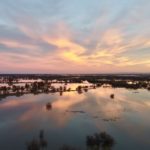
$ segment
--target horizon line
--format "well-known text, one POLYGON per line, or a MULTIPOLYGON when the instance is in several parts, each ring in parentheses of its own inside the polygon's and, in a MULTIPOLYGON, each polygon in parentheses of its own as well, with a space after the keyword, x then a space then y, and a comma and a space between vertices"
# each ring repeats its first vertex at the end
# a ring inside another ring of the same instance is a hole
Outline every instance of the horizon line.
POLYGON ((39 75, 106 75, 109 74, 107 75, 112 74, 126 74, 124 75, 129 74, 150 74, 150 72, 119 72, 113 73, 109 72, 111 73, 0 73, 0 75, 36 75, 34 74, 39 75))

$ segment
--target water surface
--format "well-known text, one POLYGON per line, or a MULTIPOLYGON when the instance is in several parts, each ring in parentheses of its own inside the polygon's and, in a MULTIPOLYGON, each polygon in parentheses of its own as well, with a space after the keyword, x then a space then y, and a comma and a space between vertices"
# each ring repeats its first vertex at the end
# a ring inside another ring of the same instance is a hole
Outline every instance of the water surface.
MULTIPOLYGON (((134 150, 132 149, 141 150, 150 150, 150 116, 149 118, 150 110, 150 92, 146 90, 131 90, 120 88, 105 88, 101 87, 96 89, 89 90, 88 92, 84 92, 80 94, 77 92, 65 92, 61 97, 59 93, 51 94, 41 94, 37 95, 29 94, 18 97, 14 96, 11 96, 1 100, 0 103, 0 149, 5 150, 26 150, 26 143, 34 138, 38 138, 40 130, 44 130, 45 135, 44 136, 48 143, 47 149, 57 150, 64 144, 72 145, 83 150, 86 150, 86 136, 91 134, 100 132, 104 131, 111 135, 115 139, 116 143, 113 149, 116 150, 134 150), (47 109, 46 104, 51 103, 52 105, 52 109, 47 109), (114 99, 111 99, 109 95, 114 93, 115 97, 114 99)), ((74 88, 78 85, 73 84, 68 86, 74 88)))

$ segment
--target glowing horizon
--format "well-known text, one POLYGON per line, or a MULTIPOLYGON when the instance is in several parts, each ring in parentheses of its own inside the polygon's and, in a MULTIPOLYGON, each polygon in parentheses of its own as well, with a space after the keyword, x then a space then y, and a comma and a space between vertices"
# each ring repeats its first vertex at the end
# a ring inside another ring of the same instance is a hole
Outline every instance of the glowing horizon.
POLYGON ((123 73, 129 72, 136 73, 150 73, 150 22, 149 18, 150 12, 150 0, 121 0, 123 1, 115 0, 108 1, 104 0, 92 0, 94 1, 86 0, 73 0, 69 1, 65 0, 16 0, 1 0, 0 11, 0 64, 1 66, 0 73, 123 73))

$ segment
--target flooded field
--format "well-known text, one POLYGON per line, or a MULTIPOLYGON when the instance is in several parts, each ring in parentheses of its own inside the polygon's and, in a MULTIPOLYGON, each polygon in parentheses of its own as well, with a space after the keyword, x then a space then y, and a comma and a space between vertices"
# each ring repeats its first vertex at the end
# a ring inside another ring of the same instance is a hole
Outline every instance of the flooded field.
MULTIPOLYGON (((31 94, 31 93, 20 96, 11 96, 1 99, 0 104, 0 150, 29 150, 28 145, 31 141, 42 137, 46 141, 45 146, 43 143, 43 149, 48 150, 59 150, 64 145, 69 145, 81 150, 90 150, 86 140, 88 135, 92 135, 96 133, 106 132, 114 139, 115 143, 110 147, 104 149, 125 150, 150 150, 150 116, 149 118, 150 110, 150 92, 145 89, 140 89, 134 90, 122 88, 102 87, 81 92, 73 91, 68 91, 61 94, 59 93, 31 94)), ((75 89, 80 84, 68 84, 67 87, 71 87, 71 89, 75 89)))

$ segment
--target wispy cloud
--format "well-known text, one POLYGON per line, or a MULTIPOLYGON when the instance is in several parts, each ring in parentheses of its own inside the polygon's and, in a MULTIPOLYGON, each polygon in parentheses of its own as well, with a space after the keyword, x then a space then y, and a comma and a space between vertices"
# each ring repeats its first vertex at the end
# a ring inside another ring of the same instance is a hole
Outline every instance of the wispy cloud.
POLYGON ((0 7, 0 63, 1 67, 0 72, 37 72, 54 73, 52 72, 61 73, 92 73, 109 72, 147 72, 150 68, 150 27, 149 15, 150 13, 150 0, 125 0, 121 1, 117 0, 107 1, 102 0, 101 2, 98 0, 91 1, 83 0, 82 2, 78 0, 69 1, 65 0, 60 1, 58 0, 32 0, 34 1, 24 0, 19 1, 15 0, 2 0, 0 7))

